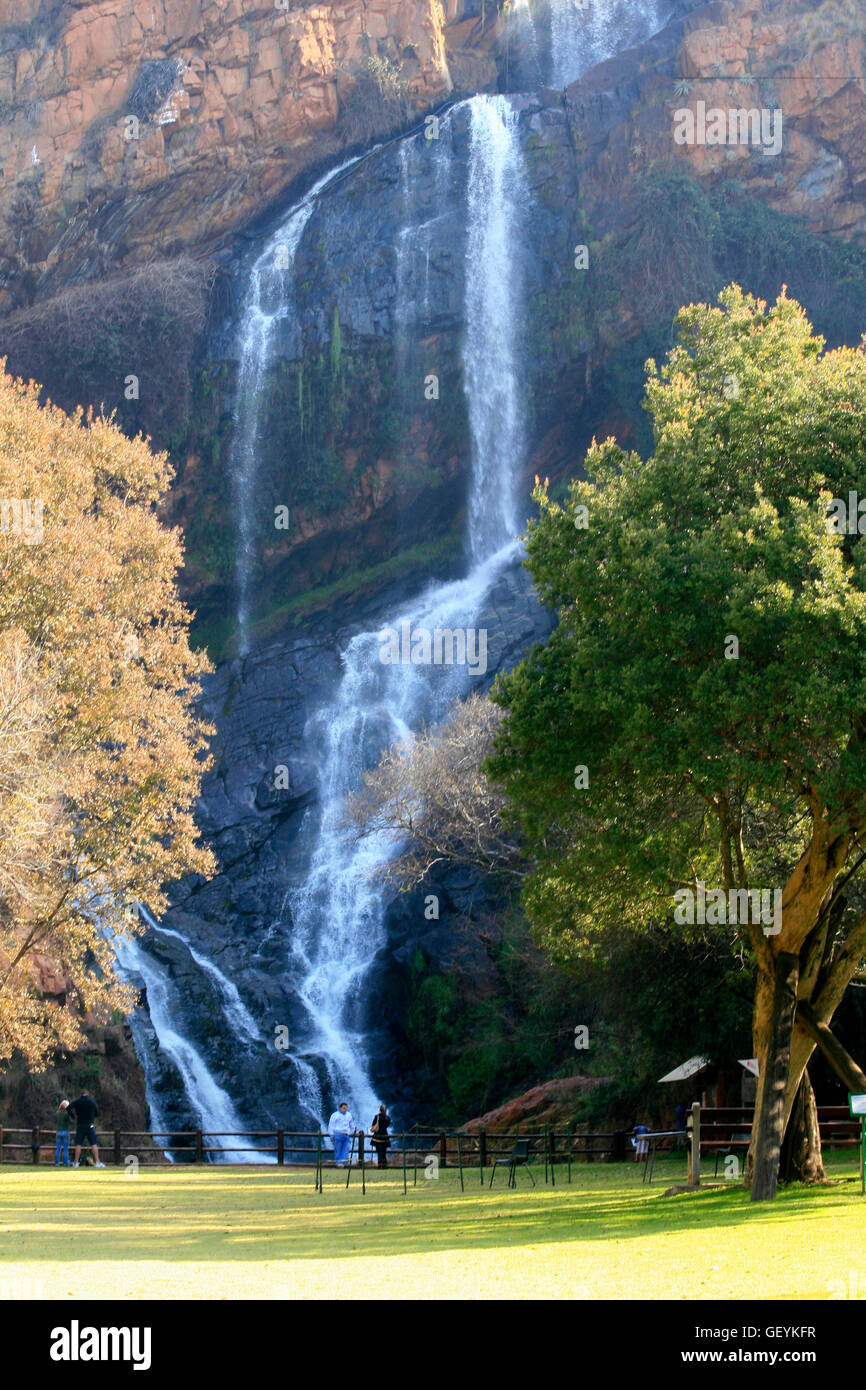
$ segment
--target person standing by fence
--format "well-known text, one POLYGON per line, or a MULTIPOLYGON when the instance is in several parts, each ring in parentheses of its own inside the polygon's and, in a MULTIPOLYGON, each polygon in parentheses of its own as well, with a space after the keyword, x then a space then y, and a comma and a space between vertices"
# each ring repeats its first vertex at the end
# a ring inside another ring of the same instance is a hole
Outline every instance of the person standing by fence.
POLYGON ((76 1126, 74 1168, 79 1167, 82 1144, 89 1143, 92 1151, 95 1168, 104 1168, 104 1164, 100 1162, 98 1144, 94 1121, 99 1112, 96 1103, 89 1095, 87 1091, 83 1090, 81 1096, 71 1103, 70 1110, 76 1115, 76 1126))
POLYGON ((329 1120, 328 1131, 333 1142, 336 1167, 345 1166, 349 1153, 351 1137, 355 1131, 354 1120, 346 1102, 339 1103, 339 1108, 333 1112, 329 1120))
POLYGON ((373 1118, 370 1129, 371 1133, 372 1143, 376 1153, 377 1164, 378 1168, 387 1168, 387 1150, 391 1143, 387 1133, 391 1123, 384 1104, 381 1104, 377 1113, 373 1118))
POLYGON ((54 1124, 56 1135, 54 1166, 71 1166, 69 1157, 70 1135, 69 1101, 61 1100, 55 1115, 54 1124))
POLYGON ((645 1137, 649 1132, 648 1126, 641 1124, 636 1124, 632 1132, 633 1134, 632 1143, 635 1149, 635 1161, 646 1160, 648 1153, 648 1139, 645 1137))

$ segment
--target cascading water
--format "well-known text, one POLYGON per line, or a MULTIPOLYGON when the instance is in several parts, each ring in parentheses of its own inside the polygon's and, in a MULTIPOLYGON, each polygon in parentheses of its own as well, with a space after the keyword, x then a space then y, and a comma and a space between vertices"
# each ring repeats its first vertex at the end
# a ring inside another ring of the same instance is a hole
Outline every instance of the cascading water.
POLYGON ((519 239, 521 154, 516 138, 517 114, 503 97, 473 101, 468 196, 468 236, 466 290, 466 324, 463 359, 473 450, 473 467, 469 506, 470 553, 475 564, 482 563, 519 530, 515 504, 517 465, 523 451, 517 354, 515 305, 519 298, 513 247, 519 239))
MULTIPOLYGON (((180 1076, 186 1095, 202 1129, 213 1134, 241 1133, 245 1127, 231 1099, 214 1078, 199 1050, 176 1029, 177 1001, 174 988, 167 972, 153 956, 134 939, 115 937, 115 949, 119 972, 124 979, 146 991, 148 1013, 161 1052, 171 1060, 180 1076)), ((251 1162, 265 1161, 261 1153, 237 1152, 212 1155, 218 1161, 251 1162)), ((166 1134, 165 1124, 148 1085, 148 1097, 151 1110, 151 1122, 155 1132, 166 1134)), ((224 1138, 212 1142, 218 1148, 232 1142, 224 1138)), ((225 985, 238 994, 227 980, 221 977, 225 985)), ((139 1056, 146 1055, 146 1049, 139 1045, 139 1056)), ((143 914, 150 924, 156 926, 149 914, 143 914)), ((133 1015, 133 1032, 137 1022, 133 1015)))
POLYGON ((240 318, 239 363, 235 422, 236 426, 231 463, 232 493, 237 526, 236 559, 237 620, 241 656, 249 650, 249 600, 256 550, 255 498, 259 456, 263 386, 273 354, 277 325, 293 316, 293 273, 295 254, 321 192, 358 159, 354 158, 329 171, 313 185, 269 239, 252 267, 240 318))
POLYGON ((160 935, 179 941, 199 968, 215 985, 222 1004, 223 1013, 231 1033, 245 1044, 261 1044, 265 1041, 259 1028, 249 1011, 243 1003, 236 987, 216 966, 193 947, 179 932, 158 923, 146 908, 140 905, 139 910, 142 918, 152 930, 160 935))
POLYGON ((432 588, 405 610, 351 641, 343 657, 344 674, 334 700, 311 720, 307 735, 320 747, 320 823, 307 879, 287 895, 286 907, 295 931, 290 976, 308 1019, 308 1034, 293 1055, 318 1078, 318 1090, 309 1085, 303 1103, 321 1120, 328 1105, 347 1099, 361 1118, 372 1114, 379 1100, 369 1084, 363 1034, 363 982, 385 937, 385 897, 373 873, 396 849, 392 837, 378 836, 354 844, 341 821, 345 800, 364 772, 392 742, 408 739, 421 722, 439 719, 470 683, 466 668, 454 665, 386 664, 381 660, 383 631, 435 632, 471 629, 492 584, 517 553, 516 478, 522 454, 516 339, 518 280, 513 253, 523 194, 516 114, 505 97, 478 97, 471 99, 471 136, 467 195, 466 328, 464 359, 472 441, 472 470, 469 506, 472 570, 467 578, 432 588))
POLYGON ((550 0, 550 84, 561 88, 576 80, 592 67, 628 47, 643 41, 661 28, 671 8, 670 0, 550 0))
MULTIPOLYGON (((472 630, 483 613, 494 585, 520 553, 515 536, 522 526, 516 483, 525 451, 520 393, 521 356, 517 331, 520 301, 520 223, 529 195, 524 183, 516 106, 503 97, 475 97, 439 120, 443 136, 454 120, 453 140, 408 138, 400 143, 398 173, 402 226, 394 245, 398 294, 392 325, 396 363, 409 365, 414 342, 433 341, 456 307, 437 287, 453 282, 453 255, 437 224, 453 217, 458 183, 465 191, 466 258, 463 366, 473 461, 467 509, 468 577, 432 587, 376 628, 354 636, 343 655, 340 687, 307 721, 308 746, 318 764, 319 802, 308 807, 292 860, 293 887, 286 893, 282 913, 264 917, 272 964, 290 944, 285 973, 274 978, 275 991, 291 1002, 291 1070, 283 1071, 266 1039, 274 1018, 272 994, 254 987, 247 996, 266 1023, 261 1031, 234 984, 180 932, 151 922, 154 939, 166 938, 154 955, 137 942, 120 943, 120 971, 146 987, 153 1031, 145 1043, 174 1063, 168 1092, 182 1084, 191 1111, 205 1130, 241 1129, 241 1118, 227 1090, 254 1059, 268 1058, 267 1085, 248 1101, 258 1115, 275 1077, 285 1077, 302 1110, 319 1123, 342 1097, 365 1122, 379 1100, 371 1087, 364 988, 377 952, 385 944, 388 903, 373 871, 398 849, 386 836, 355 843, 341 821, 346 798, 390 743, 411 737, 420 722, 438 721, 472 684, 466 666, 382 663, 382 630, 472 630), (435 159, 435 195, 427 178, 417 208, 412 179, 435 159), (174 960, 181 979, 194 983, 192 1012, 178 988, 174 960), (230 1059, 213 1051, 223 1021, 230 1059), (205 998, 208 1029, 203 1029, 195 1008, 205 998), (464 173, 465 129, 469 127, 468 171, 464 173)), ((237 533, 237 623, 241 656, 249 652, 257 534, 256 501, 268 375, 276 359, 305 351, 296 311, 295 261, 307 227, 327 186, 357 161, 352 159, 318 180, 269 237, 250 268, 239 326, 235 437, 231 465, 237 533)), ((514 64, 513 78, 562 85, 661 26, 671 0, 516 0, 511 15, 530 57, 514 64)), ((148 1095, 154 1124, 163 1125, 174 1102, 155 1095, 148 1074, 148 1095)), ((259 935, 252 961, 265 949, 259 935)), ((148 1022, 140 1012, 134 1031, 148 1022)))

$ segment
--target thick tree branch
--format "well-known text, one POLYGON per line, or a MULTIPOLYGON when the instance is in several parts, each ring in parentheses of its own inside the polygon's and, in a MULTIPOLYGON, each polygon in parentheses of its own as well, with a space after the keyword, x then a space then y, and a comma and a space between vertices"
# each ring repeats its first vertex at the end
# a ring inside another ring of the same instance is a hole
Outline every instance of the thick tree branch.
POLYGON ((821 1020, 805 1000, 800 1000, 797 1006, 796 1021, 800 1026, 814 1041, 849 1091, 866 1093, 866 1075, 835 1036, 826 1023, 821 1020))

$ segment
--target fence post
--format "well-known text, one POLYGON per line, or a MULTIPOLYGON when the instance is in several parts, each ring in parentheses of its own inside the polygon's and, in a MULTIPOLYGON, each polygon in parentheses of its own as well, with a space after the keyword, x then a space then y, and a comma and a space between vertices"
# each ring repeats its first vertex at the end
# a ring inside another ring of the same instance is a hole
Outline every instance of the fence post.
POLYGON ((439 1141, 440 1167, 443 1168, 447 1166, 447 1134, 444 1130, 440 1132, 439 1141))
POLYGON ((487 1139, 486 1130, 482 1127, 479 1128, 479 1156, 480 1178, 482 1188, 484 1184, 484 1169, 487 1163, 487 1139))
POLYGON ((568 1124, 566 1137, 567 1157, 568 1183, 571 1184, 572 1178, 571 1167, 572 1169, 572 1148, 574 1123, 573 1121, 568 1124))
POLYGON ((201 1162, 203 1158, 203 1140, 202 1131, 198 1129, 195 1132, 195 1162, 201 1162))
POLYGON ((458 1131, 456 1136, 458 1163, 461 1191, 465 1191, 464 1184, 461 1145, 460 1133, 458 1131))
POLYGON ((622 1130, 617 1130, 614 1135, 614 1143, 612 1156, 613 1161, 624 1162, 626 1158, 626 1133, 622 1130))
POLYGON ((346 1187, 348 1191, 350 1181, 355 1151, 355 1147, 357 1132, 353 1131, 350 1144, 350 1151, 347 1166, 347 1172, 346 1187))
POLYGON ((277 1134, 277 1162, 279 1166, 284 1166, 285 1144, 285 1134, 283 1129, 278 1129, 277 1134))
POLYGON ((555 1146, 556 1142, 554 1129, 549 1126, 550 1160, 551 1184, 555 1188, 555 1173, 554 1169, 555 1163, 555 1146))
POLYGON ((33 1156, 33 1163, 39 1164, 40 1136, 40 1131, 38 1127, 32 1128, 32 1138, 31 1145, 33 1156))
POLYGON ((122 1163, 122 1135, 120 1131, 114 1131, 114 1163, 119 1167, 122 1163))
POLYGON ((701 1108, 699 1102, 694 1102, 691 1108, 691 1144, 689 1158, 689 1169, 688 1178, 690 1187, 700 1187, 700 1142, 701 1120, 701 1108))

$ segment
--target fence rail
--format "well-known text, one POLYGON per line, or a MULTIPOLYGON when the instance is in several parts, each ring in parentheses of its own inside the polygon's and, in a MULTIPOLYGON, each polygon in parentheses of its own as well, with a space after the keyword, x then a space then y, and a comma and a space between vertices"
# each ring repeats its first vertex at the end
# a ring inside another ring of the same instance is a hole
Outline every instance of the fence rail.
MULTIPOLYGON (((484 1168, 509 1155, 518 1139, 528 1141, 532 1158, 551 1168, 576 1162, 622 1162, 633 1153, 627 1131, 587 1132, 572 1126, 565 1130, 520 1128, 508 1133, 449 1131, 428 1127, 390 1134, 390 1152, 423 1167, 426 1157, 434 1154, 440 1167, 484 1168)), ((141 1161, 198 1162, 218 1160, 237 1161, 238 1154, 260 1154, 264 1164, 315 1166, 330 1155, 330 1138, 319 1131, 289 1131, 280 1129, 248 1131, 96 1130, 101 1159, 122 1166, 130 1155, 141 1161), (215 1141, 253 1140, 262 1142, 229 1144, 215 1141)), ((753 1111, 747 1107, 703 1108, 701 1112, 701 1152, 711 1157, 720 1150, 746 1148, 750 1139, 753 1111)), ((0 1162, 52 1162, 57 1132, 48 1129, 0 1127, 0 1162)), ((851 1147, 859 1144, 859 1122, 851 1118, 845 1106, 818 1108, 820 1136, 824 1147, 851 1147)), ((681 1150, 686 1140, 686 1130, 653 1134, 653 1150, 681 1150)), ((364 1144, 368 1162, 372 1154, 372 1139, 365 1133, 364 1144)), ((74 1147, 74 1130, 70 1135, 70 1145, 74 1147)))
MULTIPOLYGON (((701 1112, 701 1148, 711 1152, 720 1147, 739 1146, 744 1147, 750 1142, 753 1113, 753 1107, 702 1107, 701 1112)), ((822 1145, 828 1147, 847 1147, 860 1144, 860 1123, 851 1117, 847 1105, 834 1106, 822 1106, 817 1109, 819 1129, 822 1145)))
MULTIPOLYGON (((329 1136, 319 1131, 256 1130, 252 1131, 157 1131, 135 1130, 113 1131, 95 1130, 101 1158, 121 1165, 128 1155, 160 1161, 169 1153, 174 1162, 198 1162, 228 1155, 261 1154, 264 1162, 317 1165, 320 1144, 328 1158, 332 1150, 329 1136), (225 1143, 226 1140, 253 1140, 257 1143, 225 1143)), ((489 1133, 482 1131, 471 1133, 417 1127, 411 1130, 389 1134, 389 1152, 423 1157, 435 1153, 440 1166, 456 1166, 459 1159, 465 1167, 486 1167, 496 1158, 507 1156, 517 1139, 527 1140, 539 1160, 559 1164, 571 1161, 619 1161, 625 1159, 628 1145, 626 1131, 602 1133, 552 1129, 489 1133)), ((44 1128, 0 1128, 0 1162, 52 1162, 57 1132, 44 1128)), ((368 1159, 374 1153, 371 1135, 365 1135, 365 1148, 368 1159)), ((74 1128, 70 1134, 70 1146, 74 1148, 74 1128)))

